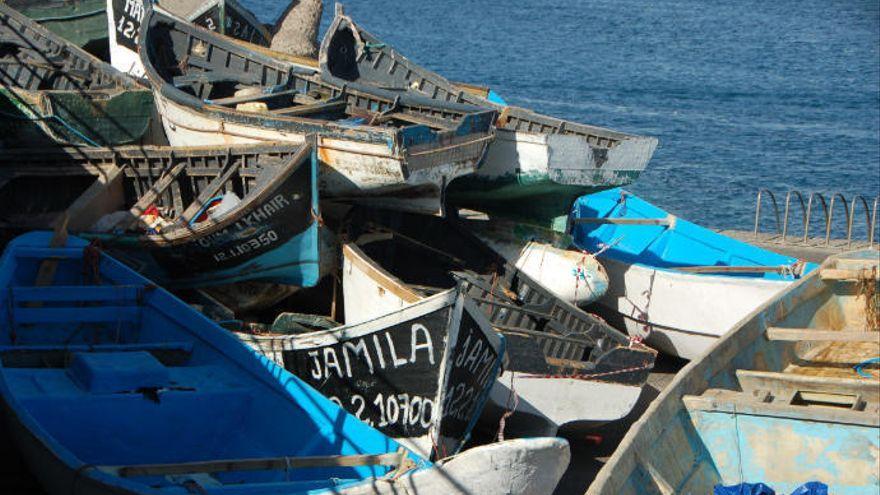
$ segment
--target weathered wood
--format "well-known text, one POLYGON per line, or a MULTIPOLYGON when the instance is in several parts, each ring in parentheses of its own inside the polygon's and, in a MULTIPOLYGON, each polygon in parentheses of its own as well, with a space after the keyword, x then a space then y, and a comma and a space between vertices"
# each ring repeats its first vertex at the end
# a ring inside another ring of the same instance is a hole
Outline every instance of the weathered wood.
POLYGON ((417 125, 424 125, 432 128, 447 129, 452 129, 452 127, 443 121, 429 118, 424 116, 401 112, 394 112, 385 114, 374 119, 372 123, 377 124, 384 123, 393 120, 397 120, 417 125))
POLYGON ((519 312, 542 319, 551 320, 555 317, 553 315, 530 309, 526 307, 494 300, 483 298, 473 297, 474 300, 480 303, 508 309, 519 312))
POLYGON ((852 331, 818 330, 807 328, 789 328, 769 327, 766 332, 767 340, 784 341, 825 341, 848 342, 880 342, 880 332, 864 331, 852 331))
POLYGON ((880 280, 880 271, 875 271, 873 272, 866 270, 838 269, 824 268, 820 270, 819 276, 822 280, 831 281, 856 281, 867 278, 874 278, 880 280))
POLYGON ((737 370, 736 375, 742 390, 747 393, 766 391, 778 396, 790 396, 799 391, 805 391, 839 393, 854 395, 860 395, 870 402, 880 402, 880 387, 876 380, 867 380, 854 374, 855 378, 844 378, 806 375, 754 370, 737 370))
POLYGON ((124 203, 124 197, 122 185, 123 169, 114 165, 109 168, 104 172, 98 175, 94 183, 68 207, 67 213, 70 219, 68 228, 74 232, 83 231, 89 228, 103 216, 118 209, 124 203))
POLYGON ((163 476, 196 473, 208 473, 242 471, 277 470, 329 467, 382 466, 398 466, 406 457, 399 453, 388 453, 376 455, 343 455, 300 457, 288 457, 222 460, 167 464, 152 464, 125 466, 100 466, 100 470, 110 472, 122 477, 155 476, 163 476))
POLYGON ((269 111, 272 115, 290 116, 298 116, 318 113, 329 112, 344 111, 347 105, 346 101, 335 101, 331 102, 327 102, 302 105, 274 110, 269 111))
POLYGON ((675 270, 691 273, 783 273, 788 268, 785 266, 683 266, 681 267, 674 267, 675 270))
POLYGON ((180 216, 184 221, 188 221, 213 197, 220 191, 229 180, 235 172, 241 167, 241 161, 236 161, 228 165, 224 173, 214 178, 199 194, 195 201, 192 202, 180 216))
MULTIPOLYGON (((40 263, 34 286, 48 286, 53 284, 53 282, 58 263, 58 259, 47 259, 40 263)), ((62 247, 66 245, 68 237, 68 232, 67 228, 70 217, 67 212, 64 212, 56 224, 54 230, 54 234, 51 240, 49 247, 54 248, 62 247)), ((31 304, 31 307, 38 308, 42 304, 36 302, 31 304)))
POLYGON ((206 103, 223 106, 234 106, 239 104, 262 101, 278 97, 287 96, 292 96, 299 92, 295 89, 289 89, 275 92, 262 92, 229 97, 206 101, 206 103))
POLYGON ((186 162, 181 162, 155 182, 147 192, 142 195, 129 211, 133 217, 126 227, 134 223, 146 209, 158 199, 159 195, 163 193, 170 185, 186 168, 186 162))
POLYGON ((576 224, 602 224, 625 225, 637 225, 670 226, 674 224, 674 217, 671 215, 665 218, 614 218, 592 217, 583 217, 572 219, 572 222, 576 224))

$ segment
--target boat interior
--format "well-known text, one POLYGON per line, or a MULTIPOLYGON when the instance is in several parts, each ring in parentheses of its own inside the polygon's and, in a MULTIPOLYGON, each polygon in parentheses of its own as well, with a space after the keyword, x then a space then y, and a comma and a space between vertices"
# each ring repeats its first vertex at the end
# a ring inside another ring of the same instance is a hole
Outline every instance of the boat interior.
POLYGON ((644 348, 630 346, 626 337, 591 316, 560 300, 522 273, 456 222, 440 218, 374 209, 359 208, 348 217, 349 236, 370 259, 416 293, 424 296, 450 289, 462 279, 468 283, 468 295, 487 316, 496 330, 505 335, 511 370, 535 373, 596 373, 618 368, 626 364, 647 367, 624 379, 644 380, 649 372, 655 353, 644 348))
POLYGON ((228 194, 232 198, 223 209, 242 205, 289 174, 296 174, 297 188, 302 197, 309 197, 311 185, 308 148, 302 146, 270 144, 239 146, 232 148, 171 148, 119 147, 114 149, 57 147, 49 150, 10 150, 4 155, 13 166, 0 167, 0 226, 17 230, 48 228, 66 210, 81 210, 74 230, 87 231, 105 214, 127 210, 127 215, 117 214, 113 223, 98 225, 97 231, 167 232, 176 229, 205 227, 223 219, 222 215, 211 215, 228 194), (142 218, 152 205, 151 218, 142 218))
POLYGON ((422 125, 434 130, 456 130, 464 112, 438 108, 415 108, 397 99, 362 93, 350 88, 342 90, 322 82, 312 74, 316 71, 262 55, 263 50, 249 50, 243 45, 219 38, 212 38, 210 33, 197 30, 157 13, 153 18, 150 30, 149 60, 161 79, 186 94, 204 103, 273 118, 291 117, 333 122, 346 127, 364 126, 400 128, 416 125, 422 125))
POLYGON ((256 359, 238 340, 183 303, 80 240, 71 238, 65 247, 48 247, 52 233, 37 232, 19 238, 9 246, 2 261, 4 330, 0 336, 0 384, 10 402, 10 414, 36 435, 40 448, 49 449, 79 475, 117 486, 142 490, 145 484, 161 493, 298 493, 314 489, 330 489, 383 474, 407 461, 396 443, 355 419, 296 378, 265 360, 256 359))
POLYGON ((797 259, 779 254, 733 239, 687 221, 673 217, 667 212, 621 189, 616 188, 585 196, 575 202, 570 221, 573 238, 579 247, 590 252, 602 251, 604 257, 630 263, 689 273, 701 273, 739 277, 790 281, 817 267, 814 263, 799 264, 797 259))
POLYGON ((831 486, 834 494, 855 494, 878 485, 880 406, 880 302, 878 287, 878 255, 875 250, 833 258, 816 273, 782 294, 781 298, 760 309, 719 343, 710 355, 687 366, 641 420, 634 438, 622 444, 612 466, 632 470, 628 476, 614 476, 626 482, 623 486, 606 486, 606 493, 645 494, 710 493, 715 485, 763 482, 786 494, 805 482, 817 480, 831 486))
MULTIPOLYGON (((321 44, 322 60, 326 60, 326 71, 342 81, 358 82, 387 90, 409 92, 426 95, 433 99, 466 103, 489 107, 494 105, 485 100, 487 89, 448 81, 440 75, 410 61, 383 42, 354 24, 349 17, 337 17, 321 44)), ((598 148, 593 152, 598 154, 601 149, 613 148, 622 141, 634 137, 613 130, 577 123, 539 114, 520 107, 503 105, 498 121, 498 127, 514 131, 549 134, 579 135, 598 148)))

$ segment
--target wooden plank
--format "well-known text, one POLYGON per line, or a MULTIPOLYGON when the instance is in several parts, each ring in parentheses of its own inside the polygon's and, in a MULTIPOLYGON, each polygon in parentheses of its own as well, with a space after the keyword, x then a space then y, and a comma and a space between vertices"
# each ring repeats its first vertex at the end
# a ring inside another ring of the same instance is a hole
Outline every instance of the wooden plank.
POLYGON ((298 91, 295 89, 289 89, 276 92, 249 94, 245 95, 222 98, 214 100, 205 100, 207 104, 223 106, 234 106, 239 104, 262 101, 278 97, 295 95, 298 91))
POLYGON ((13 255, 18 258, 33 259, 47 258, 56 260, 83 259, 82 248, 49 248, 28 247, 24 248, 16 248, 13 255))
MULTIPOLYGON (((52 285, 57 268, 58 260, 50 258, 41 262, 38 271, 34 285, 39 286, 45 286, 52 285)), ((70 217, 65 211, 55 225, 54 233, 49 246, 51 248, 57 248, 65 246, 68 238, 67 226, 69 222, 70 217)))
POLYGON ((625 225, 641 225, 668 226, 674 224, 671 214, 669 217, 663 218, 615 218, 593 217, 583 217, 572 219, 573 223, 578 224, 602 224, 625 225))
POLYGON ((449 125, 448 122, 424 116, 401 112, 390 113, 384 114, 373 119, 372 123, 377 124, 384 123, 390 120, 397 120, 417 125, 424 125, 428 127, 446 130, 454 129, 454 127, 449 125))
POLYGON ((140 308, 136 306, 101 306, 97 307, 70 307, 66 308, 20 307, 13 308, 13 320, 15 324, 48 323, 93 323, 126 321, 131 322, 137 320, 140 308))
POLYGON ((223 174, 216 177, 200 192, 198 196, 186 209, 179 217, 185 222, 188 222, 192 216, 196 214, 205 204, 219 192, 241 165, 244 160, 236 160, 229 164, 228 160, 232 159, 231 156, 227 156, 227 167, 223 174))
POLYGON ((805 328, 789 328, 769 327, 766 332, 767 340, 776 341, 825 341, 848 342, 880 342, 880 332, 872 331, 861 331, 843 330, 839 331, 831 330, 824 330, 805 328))
POLYGON ((113 473, 120 477, 161 476, 197 473, 211 473, 241 471, 282 470, 291 469, 333 467, 381 466, 398 466, 405 458, 403 454, 397 453, 380 454, 348 455, 298 457, 221 460, 167 464, 136 465, 128 466, 100 466, 100 470, 113 473))
POLYGON ((0 354, 31 353, 72 352, 123 352, 154 351, 175 351, 192 352, 193 346, 192 342, 157 342, 155 343, 119 344, 108 344, 86 345, 79 344, 73 345, 22 345, 0 346, 0 354))
POLYGON ((863 279, 868 279, 872 278, 876 279, 880 279, 880 271, 861 270, 849 269, 840 269, 822 268, 819 273, 821 280, 834 281, 857 281, 863 279))
POLYGON ((839 393, 863 396, 868 402, 880 402, 880 390, 877 380, 869 380, 858 376, 850 370, 853 378, 847 378, 816 376, 754 370, 736 370, 736 375, 743 392, 750 393, 761 391, 768 391, 776 396, 790 396, 799 391, 839 393))
POLYGON ((709 265, 705 266, 692 266, 672 267, 673 269, 684 272, 693 273, 782 273, 789 267, 785 266, 720 266, 709 265))
POLYGON ((119 209, 124 200, 123 196, 122 179, 124 175, 121 168, 115 165, 98 175, 94 183, 73 202, 66 210, 70 220, 68 228, 75 232, 87 230, 103 216, 119 209))
POLYGON ((553 315, 530 309, 526 307, 488 299, 475 297, 471 298, 480 303, 512 310, 516 312, 522 313, 542 319, 547 320, 553 320, 554 316, 553 315))
POLYGON ((12 287, 13 301, 105 301, 136 300, 145 286, 141 285, 124 285, 118 286, 103 285, 99 286, 62 286, 40 287, 12 287))
POLYGON ((347 106, 347 102, 343 101, 335 101, 333 102, 319 103, 300 105, 292 107, 273 110, 268 113, 280 116, 298 116, 319 113, 327 112, 344 111, 347 106))
POLYGON ((133 218, 123 227, 128 228, 133 225, 145 210, 158 199, 159 195, 163 193, 177 177, 186 167, 186 162, 181 162, 157 180, 149 190, 142 195, 129 211, 133 218))

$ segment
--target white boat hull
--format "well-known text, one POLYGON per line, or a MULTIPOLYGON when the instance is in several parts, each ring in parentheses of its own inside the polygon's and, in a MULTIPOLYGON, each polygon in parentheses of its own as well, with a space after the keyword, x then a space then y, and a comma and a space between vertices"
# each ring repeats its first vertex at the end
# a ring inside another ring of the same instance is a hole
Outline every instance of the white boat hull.
POLYGON ((557 247, 543 239, 536 227, 523 226, 510 222, 492 220, 487 222, 481 221, 472 221, 465 223, 475 235, 519 269, 558 297, 574 305, 583 305, 594 302, 608 290, 608 276, 601 264, 595 257, 587 253, 557 247), (518 229, 526 230, 521 237, 515 233, 518 229))
POLYGON ((630 336, 641 339, 662 352, 687 359, 696 359, 743 318, 788 286, 792 282, 739 277, 689 274, 626 263, 603 257, 600 259, 609 275, 609 291, 597 302, 608 319, 624 328, 630 336))
POLYGON ((509 411, 513 414, 505 420, 505 429, 517 436, 554 436, 560 428, 592 428, 623 418, 633 409, 641 393, 642 387, 637 385, 629 385, 577 378, 535 376, 519 372, 505 371, 496 381, 489 397, 484 420, 489 419, 494 426, 504 413, 509 411))
POLYGON ((500 442, 472 448, 445 461, 440 461, 439 469, 422 470, 409 473, 394 481, 380 481, 338 492, 351 495, 382 494, 401 494, 524 495, 547 495, 553 492, 569 464, 570 452, 567 440, 559 438, 530 438, 500 442))
MULTIPOLYGON (((455 162, 408 170, 403 158, 387 145, 325 137, 318 137, 318 155, 320 163, 319 186, 323 198, 349 199, 356 198, 363 202, 378 206, 388 206, 428 213, 438 213, 441 209, 441 196, 443 187, 455 178, 474 171, 478 161, 455 162)), ((173 146, 219 146, 276 142, 303 143, 306 133, 279 130, 266 126, 251 125, 219 120, 168 99, 159 91, 154 91, 156 102, 169 143, 173 146)))
POLYGON ((608 151, 605 161, 597 160, 593 148, 584 137, 574 135, 551 134, 515 131, 499 128, 496 132, 496 138, 489 148, 484 166, 474 175, 487 179, 496 179, 513 176, 518 173, 525 176, 546 178, 558 184, 589 186, 604 184, 621 185, 621 173, 640 173, 652 156, 658 141, 653 138, 633 138, 623 141, 608 151))

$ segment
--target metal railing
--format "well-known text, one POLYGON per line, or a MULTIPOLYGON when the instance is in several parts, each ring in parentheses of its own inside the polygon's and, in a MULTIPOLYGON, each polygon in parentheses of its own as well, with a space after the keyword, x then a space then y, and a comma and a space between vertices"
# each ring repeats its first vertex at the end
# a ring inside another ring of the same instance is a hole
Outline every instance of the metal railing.
POLYGON ((794 206, 800 205, 801 221, 803 228, 803 235, 792 240, 799 239, 801 243, 807 244, 810 237, 810 228, 814 218, 814 210, 820 207, 824 220, 824 246, 829 246, 832 240, 832 229, 836 204, 841 204, 845 215, 846 233, 845 241, 847 246, 851 246, 853 241, 853 227, 856 217, 856 209, 860 204, 864 213, 866 238, 869 247, 873 247, 877 233, 878 211, 880 204, 880 196, 873 197, 873 206, 869 209, 869 203, 867 199, 859 195, 854 196, 849 203, 842 193, 831 193, 829 202, 821 193, 815 192, 810 193, 806 202, 802 193, 795 190, 788 191, 785 197, 784 212, 780 215, 779 203, 774 193, 767 189, 760 189, 757 194, 754 228, 754 236, 758 239, 761 222, 761 212, 764 196, 768 197, 772 205, 775 219, 776 234, 781 235, 781 242, 785 243, 789 234, 793 200, 796 200, 794 206))

